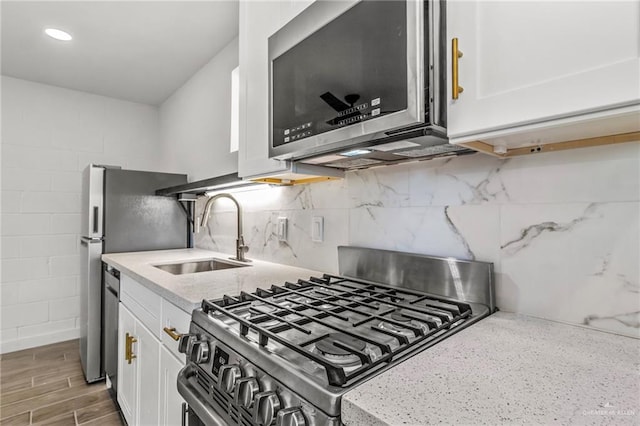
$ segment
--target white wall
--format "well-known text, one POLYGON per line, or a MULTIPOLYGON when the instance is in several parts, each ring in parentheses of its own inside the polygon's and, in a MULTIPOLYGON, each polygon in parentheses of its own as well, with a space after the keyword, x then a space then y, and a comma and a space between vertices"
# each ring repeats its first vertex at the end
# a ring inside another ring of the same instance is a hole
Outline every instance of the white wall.
POLYGON ((159 107, 123 101, 2 76, 1 84, 2 112, 2 194, 0 297, 0 353, 74 338, 79 336, 79 252, 81 171, 90 163, 117 165, 130 169, 188 173, 191 181, 212 177, 237 171, 237 153, 229 153, 231 88, 231 72, 238 64, 238 42, 237 37, 159 107))
POLYGON ((236 37, 208 63, 160 106, 160 119, 163 163, 165 171, 181 173, 188 173, 190 182, 235 172, 237 171, 237 152, 229 153, 231 110, 231 72, 238 64, 238 41, 236 37))
MULTIPOLYGON (((337 245, 346 244, 493 262, 495 267, 497 304, 500 309, 640 337, 640 191, 640 142, 533 155, 504 160, 481 154, 385 167, 347 173, 345 180, 290 187, 273 188, 236 194, 246 213, 244 217, 245 240, 250 248, 248 257, 330 272, 338 271, 337 245), (316 215, 324 217, 325 242, 311 242, 311 218, 316 215), (276 235, 278 217, 289 218, 289 237, 287 242, 279 242, 276 235)), ((211 216, 208 226, 196 235, 196 246, 233 254, 235 238, 235 211, 221 200, 211 216)), ((196 210, 201 214, 204 202, 201 198, 196 210)))
POLYGON ((79 337, 79 252, 81 172, 89 163, 120 165, 129 169, 154 170, 161 168, 158 145, 159 135, 159 113, 156 107, 114 99, 1 76, 2 159, 1 199, 2 203, 0 294, 0 353, 79 337))

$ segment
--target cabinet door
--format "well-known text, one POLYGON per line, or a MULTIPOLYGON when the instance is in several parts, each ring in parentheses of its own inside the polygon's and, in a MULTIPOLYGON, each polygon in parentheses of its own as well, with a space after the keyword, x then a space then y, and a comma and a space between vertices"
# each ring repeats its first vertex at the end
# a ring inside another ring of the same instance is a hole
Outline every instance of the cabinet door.
POLYGON ((161 344, 151 331, 144 326, 141 322, 137 321, 136 326, 136 337, 138 341, 134 346, 134 351, 138 365, 137 369, 138 391, 137 399, 138 419, 137 425, 157 425, 159 416, 159 403, 160 395, 158 374, 160 366, 160 348, 161 344))
POLYGON ((164 426, 172 426, 181 424, 182 416, 182 407, 183 399, 177 390, 177 377, 180 370, 184 367, 185 363, 176 358, 164 345, 161 347, 160 364, 160 414, 159 425, 164 426))
POLYGON ((459 83, 464 89, 457 100, 452 100, 450 83, 448 89, 448 132, 455 143, 469 140, 469 135, 526 124, 636 104, 640 102, 639 58, 640 44, 640 1, 591 1, 587 2, 565 1, 451 1, 447 3, 448 77, 451 77, 451 39, 457 38, 463 55, 459 60, 459 83))
POLYGON ((117 399, 123 414, 128 424, 133 425, 137 424, 136 420, 137 406, 138 380, 138 359, 133 359, 131 363, 125 360, 126 346, 126 334, 136 337, 136 319, 124 305, 120 302, 119 306, 118 333, 118 382, 117 399))
POLYGON ((242 177, 254 176, 288 170, 285 161, 272 160, 268 158, 269 129, 268 58, 268 38, 292 18, 313 2, 311 1, 282 0, 265 2, 255 1, 239 2, 239 93, 240 105, 239 120, 240 124, 239 137, 238 173, 242 177))

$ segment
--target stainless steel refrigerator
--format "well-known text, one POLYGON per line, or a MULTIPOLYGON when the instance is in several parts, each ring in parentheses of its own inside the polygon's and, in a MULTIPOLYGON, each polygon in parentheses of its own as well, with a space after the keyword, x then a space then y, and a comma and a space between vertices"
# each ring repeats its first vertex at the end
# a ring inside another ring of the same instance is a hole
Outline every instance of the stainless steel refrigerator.
MULTIPOLYGON (((103 319, 103 279, 101 255, 107 253, 187 248, 189 230, 186 212, 175 198, 154 195, 156 190, 187 183, 186 175, 128 170, 107 166, 89 165, 83 172, 80 291, 81 295, 80 332, 80 354, 83 371, 87 382, 93 382, 104 378, 104 370, 116 361, 112 356, 104 360, 104 349, 113 351, 113 345, 102 343, 103 336, 108 341, 110 336, 104 336, 104 330, 117 331, 117 324, 111 324, 116 318, 103 319)), ((112 371, 107 373, 113 380, 116 374, 112 371)))

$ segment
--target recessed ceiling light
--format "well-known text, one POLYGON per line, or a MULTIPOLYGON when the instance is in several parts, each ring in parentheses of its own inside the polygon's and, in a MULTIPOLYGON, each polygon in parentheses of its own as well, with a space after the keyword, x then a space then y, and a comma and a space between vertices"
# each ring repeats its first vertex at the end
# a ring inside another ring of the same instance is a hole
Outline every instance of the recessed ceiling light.
POLYGON ((68 33, 64 31, 57 29, 51 28, 47 28, 46 30, 45 28, 45 33, 49 36, 57 40, 65 41, 69 41, 72 40, 72 36, 68 33))

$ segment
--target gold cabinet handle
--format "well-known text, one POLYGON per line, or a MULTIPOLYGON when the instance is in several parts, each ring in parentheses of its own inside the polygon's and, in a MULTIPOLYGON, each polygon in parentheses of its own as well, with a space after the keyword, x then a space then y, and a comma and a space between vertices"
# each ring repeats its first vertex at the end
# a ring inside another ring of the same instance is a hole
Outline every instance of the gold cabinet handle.
POLYGON ((137 342, 137 339, 132 336, 130 339, 130 350, 129 365, 133 359, 137 358, 137 357, 132 351, 132 344, 137 342))
POLYGON ((130 350, 130 337, 129 333, 126 333, 125 342, 125 360, 128 361, 129 365, 131 363, 129 358, 130 350))
POLYGON ((137 356, 132 352, 132 344, 138 342, 136 341, 138 340, 128 333, 126 333, 125 346, 125 359, 129 365, 130 363, 131 365, 133 358, 134 360, 137 356))
POLYGON ((163 329, 165 333, 169 335, 173 340, 178 341, 182 335, 183 334, 177 333, 176 334, 176 330, 174 327, 168 328, 170 327, 164 327, 163 329))
POLYGON ((463 52, 458 49, 458 38, 453 38, 452 41, 452 98, 455 100, 459 98, 459 94, 465 90, 459 84, 459 68, 458 64, 459 60, 463 55, 463 52))

